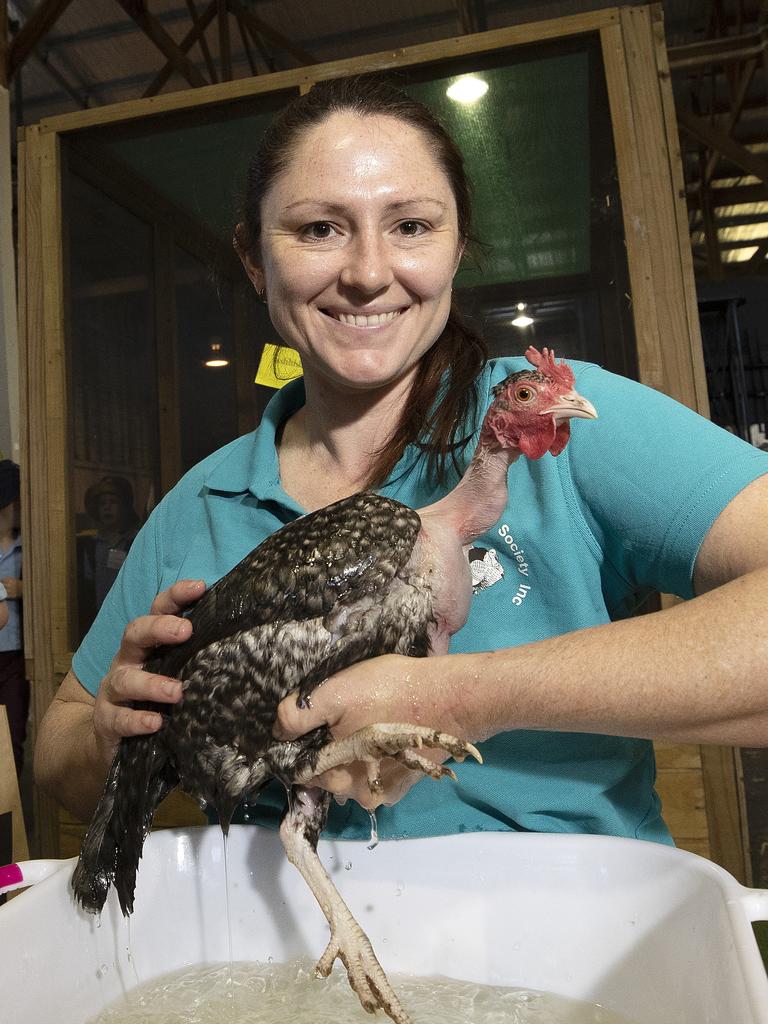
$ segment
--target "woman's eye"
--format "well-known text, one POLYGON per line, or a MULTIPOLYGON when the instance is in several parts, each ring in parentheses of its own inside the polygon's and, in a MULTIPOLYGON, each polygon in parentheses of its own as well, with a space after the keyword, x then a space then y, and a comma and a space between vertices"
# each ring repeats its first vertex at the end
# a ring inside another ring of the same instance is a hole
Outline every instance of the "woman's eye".
POLYGON ((419 235, 426 231, 426 226, 421 222, 413 220, 408 220, 400 223, 398 226, 400 233, 409 237, 414 237, 419 235))
POLYGON ((327 222, 314 222, 305 226, 302 230, 302 234, 307 237, 320 240, 330 238, 333 232, 333 228, 331 224, 327 222))
POLYGON ((525 386, 517 388, 516 395, 517 400, 523 403, 529 403, 535 396, 534 390, 529 387, 525 386))

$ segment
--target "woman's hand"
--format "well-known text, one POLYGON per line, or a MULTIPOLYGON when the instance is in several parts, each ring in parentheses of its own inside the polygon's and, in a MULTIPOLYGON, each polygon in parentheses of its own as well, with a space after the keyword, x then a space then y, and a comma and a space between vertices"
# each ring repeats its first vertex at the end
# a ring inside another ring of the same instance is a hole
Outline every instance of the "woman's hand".
POLYGON ((132 708, 131 703, 149 701, 165 704, 179 702, 182 692, 181 683, 177 680, 144 671, 143 666, 158 646, 184 643, 192 633, 191 622, 178 614, 199 598, 205 590, 204 581, 182 580, 158 594, 152 604, 148 615, 135 619, 126 626, 120 648, 100 686, 94 706, 93 725, 99 751, 106 764, 111 763, 121 738, 155 732, 162 726, 162 714, 132 708))
MULTIPOLYGON (((451 699, 452 688, 446 678, 435 672, 437 658, 420 659, 394 655, 386 655, 358 663, 332 676, 311 693, 308 706, 299 706, 296 693, 290 695, 279 704, 274 734, 280 740, 294 739, 321 725, 327 725, 335 739, 343 739, 365 726, 381 723, 396 723, 422 725, 438 729, 464 739, 472 738, 465 735, 466 729, 457 721, 455 701, 451 699)), ((424 777, 422 773, 406 769, 392 759, 383 759, 381 766, 381 790, 375 794, 369 789, 365 765, 358 763, 328 771, 312 782, 332 793, 341 804, 351 797, 367 809, 394 804, 417 782, 424 777)), ((438 763, 447 759, 446 752, 421 748, 418 753, 438 763)))

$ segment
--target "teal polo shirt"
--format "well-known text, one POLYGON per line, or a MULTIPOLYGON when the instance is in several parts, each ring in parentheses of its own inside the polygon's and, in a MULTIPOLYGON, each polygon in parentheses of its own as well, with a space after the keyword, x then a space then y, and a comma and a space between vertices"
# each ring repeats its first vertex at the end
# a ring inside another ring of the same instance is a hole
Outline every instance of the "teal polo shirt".
MULTIPOLYGON (((498 523, 476 540, 470 554, 477 582, 468 621, 451 640, 451 651, 484 651, 515 646, 628 616, 653 589, 690 598, 696 556, 704 536, 720 512, 741 489, 768 470, 768 456, 663 395, 591 364, 574 363, 577 389, 598 408, 598 421, 573 421, 571 440, 562 455, 531 462, 523 457, 510 468, 508 505, 498 523)), ((458 781, 422 779, 394 806, 376 811, 380 839, 500 830, 610 834, 671 842, 654 788, 655 768, 652 744, 647 740, 580 733, 517 730, 499 734, 482 744, 483 766, 470 761, 454 766, 458 781)), ((148 612, 155 594, 181 578, 203 578, 210 586, 270 534, 304 512, 281 488, 275 438, 282 423, 304 403, 303 384, 299 379, 276 393, 256 431, 232 442, 193 468, 156 508, 137 537, 115 583, 72 663, 78 679, 95 695, 129 621, 148 612)), ((417 509, 434 501, 447 489, 435 489, 416 450, 409 450, 381 491, 417 509)), ((343 807, 332 805, 327 836, 366 839, 370 834, 370 816, 351 800, 343 807)), ((283 788, 273 783, 253 806, 241 807, 236 818, 276 827, 286 802, 283 788)), ((528 365, 522 357, 490 362, 479 379, 482 410, 490 404, 493 384, 528 365)))

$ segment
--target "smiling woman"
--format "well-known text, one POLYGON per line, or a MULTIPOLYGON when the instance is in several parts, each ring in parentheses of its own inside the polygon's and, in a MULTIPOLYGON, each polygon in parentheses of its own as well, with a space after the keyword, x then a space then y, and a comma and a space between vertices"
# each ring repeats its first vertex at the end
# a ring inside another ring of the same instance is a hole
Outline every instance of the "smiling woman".
MULTIPOLYGON (((502 516, 474 542, 474 560, 492 567, 470 598, 467 623, 451 640, 450 652, 420 658, 397 655, 349 664, 311 692, 309 708, 287 696, 273 714, 271 735, 287 741, 326 724, 339 740, 374 723, 412 722, 481 743, 486 765, 456 764, 458 786, 430 787, 392 758, 374 781, 359 763, 339 767, 319 781, 340 800, 327 819, 331 835, 358 839, 371 834, 367 807, 377 806, 380 838, 487 830, 592 832, 671 842, 654 787, 653 737, 692 742, 768 743, 768 701, 764 670, 768 649, 764 594, 768 569, 768 457, 662 395, 592 364, 574 363, 575 388, 593 402, 601 417, 584 432, 577 421, 565 452, 563 424, 553 426, 542 458, 514 463, 502 516), (670 611, 629 619, 627 609, 647 587, 693 600, 670 611)), ((264 297, 278 334, 301 354, 305 375, 276 394, 258 429, 206 458, 165 497, 135 540, 118 579, 41 728, 37 760, 40 781, 78 812, 89 816, 120 740, 157 731, 186 692, 178 681, 143 669, 155 648, 188 640, 192 626, 180 613, 267 537, 313 510, 365 488, 427 513, 457 486, 479 433, 480 419, 504 379, 520 384, 515 400, 527 405, 537 384, 520 356, 485 363, 484 342, 461 321, 451 297, 454 275, 472 237, 469 190, 460 154, 435 117, 421 105, 383 82, 352 78, 318 85, 278 114, 255 153, 235 243, 249 278, 264 297)), ((326 590, 312 594, 315 621, 361 629, 381 608, 374 590, 326 615, 326 590)), ((310 553, 329 550, 331 580, 350 580, 361 566, 348 564, 348 534, 308 540, 310 553)), ((261 613, 273 617, 298 588, 291 564, 263 568, 275 593, 261 613)), ((247 817, 276 828, 287 806, 282 786, 263 789, 247 817)), ((431 562, 426 588, 438 591, 470 573, 460 546, 458 559, 431 562)), ((374 536, 380 525, 364 509, 353 522, 355 538, 374 536)), ((237 770, 249 752, 233 751, 237 770)))

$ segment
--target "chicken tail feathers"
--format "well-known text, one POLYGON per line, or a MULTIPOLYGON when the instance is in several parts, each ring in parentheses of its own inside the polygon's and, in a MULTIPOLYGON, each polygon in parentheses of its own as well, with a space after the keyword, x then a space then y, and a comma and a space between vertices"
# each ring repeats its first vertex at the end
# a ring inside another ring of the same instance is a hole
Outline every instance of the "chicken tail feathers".
POLYGON ((112 764, 104 790, 84 840, 72 880, 74 898, 89 912, 98 913, 102 910, 111 886, 115 886, 122 912, 126 917, 132 913, 137 869, 145 840, 158 805, 178 782, 178 776, 169 761, 167 751, 161 749, 154 734, 123 740, 112 764))

